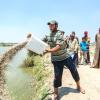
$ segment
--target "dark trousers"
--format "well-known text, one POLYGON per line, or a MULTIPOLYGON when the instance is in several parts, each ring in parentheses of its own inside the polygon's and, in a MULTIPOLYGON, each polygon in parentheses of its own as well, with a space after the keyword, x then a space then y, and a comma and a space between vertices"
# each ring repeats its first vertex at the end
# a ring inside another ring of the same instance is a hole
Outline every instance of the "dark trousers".
POLYGON ((76 67, 78 64, 78 53, 74 53, 74 57, 72 58, 73 62, 75 65, 76 67))
POLYGON ((67 59, 60 61, 54 61, 52 62, 54 66, 54 78, 55 76, 54 81, 54 87, 56 88, 61 86, 62 84, 62 77, 64 65, 69 69, 72 75, 73 79, 77 82, 81 79, 80 78, 76 67, 74 63, 73 62, 72 58, 70 57, 67 58, 67 59))
POLYGON ((87 61, 90 62, 90 52, 88 50, 87 55, 87 61))

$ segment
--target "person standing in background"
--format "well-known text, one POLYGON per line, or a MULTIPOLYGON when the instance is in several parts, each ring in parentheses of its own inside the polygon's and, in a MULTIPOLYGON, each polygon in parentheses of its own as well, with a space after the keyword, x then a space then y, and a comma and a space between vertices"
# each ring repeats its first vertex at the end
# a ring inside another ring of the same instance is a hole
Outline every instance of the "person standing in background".
POLYGON ((79 45, 79 38, 77 37, 75 32, 73 30, 72 34, 74 37, 78 42, 79 45))
POLYGON ((84 33, 84 37, 87 43, 88 43, 88 47, 87 56, 87 63, 91 63, 90 60, 90 46, 89 48, 90 44, 90 37, 88 35, 88 31, 85 31, 84 33))
POLYGON ((78 47, 79 45, 77 39, 76 39, 74 34, 71 34, 70 37, 70 41, 69 39, 68 46, 69 44, 68 50, 67 50, 72 57, 74 63, 78 68, 78 47))
POLYGON ((79 54, 78 56, 79 50, 79 38, 77 37, 75 32, 73 30, 72 34, 77 41, 78 44, 77 45, 76 57, 77 59, 76 58, 77 62, 77 66, 79 63, 79 54))
POLYGON ((95 52, 93 63, 91 67, 94 68, 100 68, 100 29, 99 27, 99 31, 95 36, 96 47, 95 52))
POLYGON ((80 64, 87 64, 87 58, 88 46, 88 41, 87 43, 84 36, 82 39, 82 42, 80 44, 80 64), (82 60, 82 55, 83 57, 83 63, 82 60))
POLYGON ((63 32, 62 30, 61 33, 64 37, 65 33, 64 30, 63 32))
POLYGON ((64 40, 66 44, 66 49, 70 48, 69 47, 69 44, 70 36, 67 35, 64 40))

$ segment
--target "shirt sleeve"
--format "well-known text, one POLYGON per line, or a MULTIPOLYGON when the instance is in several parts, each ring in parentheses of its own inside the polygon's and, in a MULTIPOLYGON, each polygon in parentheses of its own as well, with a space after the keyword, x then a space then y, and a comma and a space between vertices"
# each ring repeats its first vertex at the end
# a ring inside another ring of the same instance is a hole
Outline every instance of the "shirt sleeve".
POLYGON ((76 38, 75 42, 76 40, 75 47, 75 51, 79 50, 78 49, 79 44, 78 46, 78 40, 76 38))
POLYGON ((46 34, 42 40, 45 42, 48 42, 48 39, 46 34))
POLYGON ((82 43, 80 43, 80 48, 82 45, 82 43))
POLYGON ((80 50, 82 50, 82 43, 80 43, 80 50))

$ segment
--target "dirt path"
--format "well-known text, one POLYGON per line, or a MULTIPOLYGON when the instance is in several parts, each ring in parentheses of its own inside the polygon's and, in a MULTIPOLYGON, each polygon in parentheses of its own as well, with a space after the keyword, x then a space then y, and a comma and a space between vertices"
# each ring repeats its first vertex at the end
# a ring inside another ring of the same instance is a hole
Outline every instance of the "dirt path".
MULTIPOLYGON (((62 87, 59 88, 60 96, 60 100, 100 100, 100 69, 89 68, 91 67, 88 65, 85 66, 81 65, 80 65, 78 69, 79 75, 80 73, 81 83, 84 88, 86 92, 87 93, 83 94, 79 93, 76 89, 76 85, 68 69, 64 69, 62 83, 63 81, 62 87)), ((52 74, 50 81, 52 82, 51 85, 53 82, 52 83, 53 80, 53 76, 52 74)), ((52 95, 49 97, 53 97, 52 95)), ((53 89, 54 88, 50 89, 53 90, 53 89)), ((48 85, 50 86, 50 84, 48 85)))
MULTIPOLYGON (((80 77, 81 84, 84 88, 86 92, 87 93, 83 94, 79 93, 76 89, 76 85, 68 69, 64 69, 62 83, 63 81, 62 87, 59 88, 60 96, 60 100, 100 100, 100 69, 90 68, 90 65, 80 65, 78 69, 78 70, 80 77)), ((94 49, 93 47, 93 51, 91 48, 92 51, 91 52, 91 61, 93 61, 94 49)), ((52 88, 53 86, 53 76, 52 74, 50 78, 52 79, 49 79, 51 83, 52 88)), ((53 71, 53 67, 49 68, 52 69, 52 73, 53 71)), ((53 88, 50 89, 53 91, 53 88)), ((50 84, 49 85, 50 87, 50 84)))
MULTIPOLYGON (((76 85, 68 69, 64 69, 62 83, 63 81, 62 87, 59 88, 60 96, 60 100, 100 100, 100 69, 90 68, 90 65, 80 65, 78 69, 78 70, 80 77, 81 84, 84 88, 86 92, 87 93, 83 94, 79 93, 76 89, 76 85)), ((52 91, 53 91, 53 75, 52 73, 50 77, 48 80, 50 81, 49 86, 50 86, 52 91)), ((51 67, 47 67, 52 70, 52 72, 53 74, 53 67, 49 66, 51 67)), ((93 61, 93 57, 92 56, 91 61, 93 61)), ((50 98, 53 97, 51 94, 50 98)))
POLYGON ((100 100, 100 69, 96 69, 90 68, 90 67, 89 65, 85 66, 83 66, 81 65, 78 69, 80 75, 81 81, 81 83, 85 89, 86 90, 86 94, 82 94, 77 91, 76 89, 76 85, 68 69, 65 69, 63 75, 63 84, 61 88, 59 89, 60 91, 60 100, 100 100))

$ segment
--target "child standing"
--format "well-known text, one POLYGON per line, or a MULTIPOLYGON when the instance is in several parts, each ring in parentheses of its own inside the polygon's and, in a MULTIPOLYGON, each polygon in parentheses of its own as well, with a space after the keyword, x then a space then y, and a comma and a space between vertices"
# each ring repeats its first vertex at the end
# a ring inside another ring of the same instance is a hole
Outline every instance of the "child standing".
POLYGON ((82 41, 80 44, 80 63, 83 64, 87 64, 88 63, 87 60, 87 56, 88 48, 89 44, 87 43, 85 38, 83 36, 82 41), (82 55, 83 57, 83 63, 82 60, 82 55))

